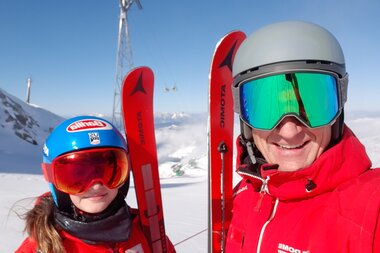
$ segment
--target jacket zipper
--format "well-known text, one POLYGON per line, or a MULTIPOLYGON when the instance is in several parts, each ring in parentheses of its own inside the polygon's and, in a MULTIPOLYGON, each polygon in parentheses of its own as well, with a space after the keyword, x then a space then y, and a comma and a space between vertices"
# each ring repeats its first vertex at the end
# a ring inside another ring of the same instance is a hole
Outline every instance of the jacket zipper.
POLYGON ((115 243, 113 249, 112 248, 113 252, 114 253, 118 253, 119 251, 119 244, 117 243, 115 243))
MULTIPOLYGON (((262 201, 265 194, 269 194, 270 195, 268 187, 268 182, 270 179, 269 175, 264 179, 260 177, 252 175, 248 173, 240 172, 238 170, 238 174, 244 175, 262 181, 262 186, 261 186, 259 194, 260 194, 260 198, 255 208, 255 211, 259 211, 261 206, 262 201)), ((260 253, 262 241, 266 227, 271 221, 274 217, 276 213, 279 200, 280 199, 276 198, 275 203, 273 209, 269 218, 264 224, 261 230, 259 237, 257 248, 257 253, 260 253)))
MULTIPOLYGON (((260 191, 260 196, 262 191, 263 191, 268 192, 267 183, 269 179, 269 177, 265 180, 262 178, 258 176, 252 175, 252 174, 240 171, 237 171, 238 174, 244 177, 244 176, 258 180, 262 182, 262 185, 260 191)), ((245 229, 244 229, 240 246, 240 251, 238 252, 243 252, 245 237, 245 229)), ((261 196, 255 208, 254 207, 255 212, 257 208, 259 205, 262 205, 258 203, 261 202, 262 198, 261 196)), ((263 193, 262 197, 263 195, 264 197, 264 192, 263 193)))
POLYGON ((260 198, 257 203, 255 208, 253 209, 257 212, 260 211, 261 204, 264 196, 265 194, 269 194, 268 186, 268 182, 270 178, 268 175, 265 179, 264 179, 258 176, 257 176, 247 173, 239 171, 237 173, 241 175, 242 175, 256 179, 262 182, 262 186, 261 186, 259 194, 260 194, 260 198))
POLYGON ((263 198, 264 198, 265 194, 267 194, 269 193, 268 188, 268 182, 270 178, 269 177, 268 175, 267 178, 264 180, 263 180, 261 188, 259 193, 260 195, 260 197, 254 209, 257 212, 259 212, 261 207, 263 198))
POLYGON ((276 213, 279 201, 279 200, 280 199, 276 198, 275 202, 271 215, 267 221, 266 221, 261 230, 258 243, 257 249, 257 253, 261 253, 260 252, 262 241, 264 234, 265 230, 267 226, 272 220, 274 217, 276 213))

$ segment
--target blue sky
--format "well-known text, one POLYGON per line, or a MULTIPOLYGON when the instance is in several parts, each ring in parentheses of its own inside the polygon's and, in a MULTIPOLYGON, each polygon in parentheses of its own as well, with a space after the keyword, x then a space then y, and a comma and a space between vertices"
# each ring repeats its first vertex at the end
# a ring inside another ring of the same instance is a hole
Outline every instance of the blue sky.
MULTIPOLYGON (((135 66, 146 65, 151 67, 155 74, 155 111, 164 112, 206 112, 208 99, 208 73, 215 45, 221 37, 231 30, 239 29, 249 34, 264 25, 283 20, 303 20, 313 22, 323 26, 332 32, 340 42, 345 53, 347 69, 350 75, 348 99, 345 110, 363 110, 380 111, 380 86, 375 74, 380 68, 380 28, 380 2, 376 0, 276 0, 256 1, 252 0, 166 1, 140 0, 144 9, 138 10, 135 5, 128 13, 130 36, 135 66), (164 92, 164 88, 176 84, 178 92, 164 92)), ((53 0, 0 0, 0 87, 12 94, 24 100, 26 96, 26 80, 30 75, 33 80, 31 94, 31 102, 63 116, 98 113, 108 116, 112 114, 115 73, 119 9, 118 0, 67 0, 63 1, 53 0)))

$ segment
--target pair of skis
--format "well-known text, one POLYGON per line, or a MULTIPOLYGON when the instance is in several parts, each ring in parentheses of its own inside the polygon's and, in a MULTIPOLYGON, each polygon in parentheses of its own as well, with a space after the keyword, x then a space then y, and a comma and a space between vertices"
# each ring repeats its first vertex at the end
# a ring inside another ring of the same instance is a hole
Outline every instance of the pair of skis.
MULTIPOLYGON (((228 34, 220 40, 216 47, 212 61, 210 72, 209 95, 209 131, 208 135, 209 179, 209 253, 215 253, 224 252, 228 227, 231 220, 232 199, 233 129, 234 120, 232 91, 231 87, 233 79, 232 72, 232 64, 237 49, 245 38, 245 34, 239 31, 235 31, 228 34)), ((149 67, 139 67, 129 72, 124 81, 122 91, 122 104, 125 128, 132 164, 132 168, 140 217, 143 229, 148 238, 153 253, 167 253, 167 248, 158 167, 154 128, 153 101, 154 75, 149 67)))
POLYGON ((209 121, 208 146, 209 168, 209 237, 208 252, 213 253, 225 252, 226 239, 228 229, 232 216, 233 166, 233 132, 234 118, 233 105, 232 84, 233 80, 232 69, 233 59, 238 48, 245 38, 245 33, 238 31, 233 31, 222 38, 216 46, 210 69, 209 82, 209 121))

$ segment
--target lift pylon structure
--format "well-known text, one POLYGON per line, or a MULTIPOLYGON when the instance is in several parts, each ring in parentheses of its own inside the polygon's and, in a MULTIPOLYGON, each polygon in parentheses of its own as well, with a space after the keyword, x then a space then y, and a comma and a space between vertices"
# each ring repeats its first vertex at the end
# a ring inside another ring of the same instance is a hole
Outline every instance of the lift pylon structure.
POLYGON ((136 3, 139 9, 143 9, 139 0, 119 0, 120 10, 119 22, 118 39, 116 62, 115 88, 114 89, 114 101, 113 106, 112 123, 121 131, 123 131, 123 121, 121 107, 121 96, 120 98, 122 84, 124 76, 128 71, 134 67, 133 62, 133 58, 131 44, 129 36, 128 25, 127 13, 133 3, 136 3))

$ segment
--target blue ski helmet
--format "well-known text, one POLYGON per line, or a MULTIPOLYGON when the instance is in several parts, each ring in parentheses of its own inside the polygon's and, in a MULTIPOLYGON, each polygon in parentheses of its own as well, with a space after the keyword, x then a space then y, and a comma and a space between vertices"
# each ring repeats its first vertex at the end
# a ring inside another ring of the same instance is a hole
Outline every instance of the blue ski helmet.
MULTIPOLYGON (((120 148, 124 150, 128 153, 127 143, 122 135, 113 124, 102 118, 91 116, 78 116, 66 120, 59 124, 46 139, 43 149, 43 163, 50 163, 57 157, 66 153, 83 150, 109 147, 120 148)), ((56 205, 61 210, 66 210, 71 206, 71 202, 69 195, 57 189, 53 183, 49 183, 49 187, 56 205)), ((122 187, 119 188, 119 194, 121 194, 124 199, 127 194, 129 186, 129 175, 127 180, 122 187)))

